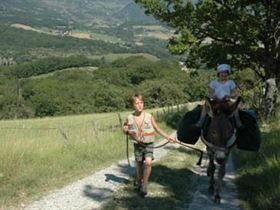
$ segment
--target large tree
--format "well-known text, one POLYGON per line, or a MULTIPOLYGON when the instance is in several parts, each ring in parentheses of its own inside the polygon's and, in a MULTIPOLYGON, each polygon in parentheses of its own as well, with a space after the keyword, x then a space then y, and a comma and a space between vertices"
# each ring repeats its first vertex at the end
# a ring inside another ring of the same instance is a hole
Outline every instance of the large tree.
POLYGON ((279 70, 280 66, 280 0, 195 0, 191 1, 187 0, 135 0, 135 2, 145 8, 147 14, 152 15, 174 29, 174 35, 169 42, 169 49, 172 53, 186 56, 186 64, 190 67, 197 67, 205 63, 209 67, 215 67, 216 63, 229 62, 237 69, 252 68, 263 81, 265 89, 263 96, 263 113, 266 118, 274 114, 280 76, 279 70))

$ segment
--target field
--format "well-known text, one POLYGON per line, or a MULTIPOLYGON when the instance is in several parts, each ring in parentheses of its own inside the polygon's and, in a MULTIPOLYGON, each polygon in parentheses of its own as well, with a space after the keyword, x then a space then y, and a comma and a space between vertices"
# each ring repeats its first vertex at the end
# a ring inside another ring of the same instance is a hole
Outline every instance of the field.
MULTIPOLYGON (((101 40, 107 42, 124 44, 125 42, 119 38, 117 37, 104 34, 100 34, 95 32, 74 30, 66 31, 65 32, 66 29, 57 30, 45 28, 44 27, 40 28, 35 28, 27 25, 21 24, 12 24, 11 26, 15 28, 27 30, 50 35, 59 36, 69 36, 81 39, 101 40)), ((140 37, 152 37, 165 40, 169 39, 172 35, 170 31, 163 27, 159 25, 152 25, 150 26, 135 26, 132 28, 136 29, 140 29, 145 30, 140 34, 134 34, 135 38, 140 37)))
POLYGON ((0 171, 0 205, 1 207, 15 203, 23 202, 28 198, 54 188, 63 186, 65 183, 73 181, 86 175, 102 167, 105 167, 114 161, 125 158, 125 144, 124 137, 120 131, 119 123, 117 114, 99 114, 95 115, 89 115, 66 117, 38 119, 19 121, 15 120, 7 121, 2 121, 0 124, 1 141, 0 156, 1 160, 0 171))
POLYGON ((135 29, 142 29, 143 31, 142 33, 135 35, 136 38, 143 37, 151 37, 160 39, 164 40, 168 40, 173 34, 172 30, 167 30, 169 29, 162 27, 164 26, 156 25, 136 25, 132 27, 135 29))

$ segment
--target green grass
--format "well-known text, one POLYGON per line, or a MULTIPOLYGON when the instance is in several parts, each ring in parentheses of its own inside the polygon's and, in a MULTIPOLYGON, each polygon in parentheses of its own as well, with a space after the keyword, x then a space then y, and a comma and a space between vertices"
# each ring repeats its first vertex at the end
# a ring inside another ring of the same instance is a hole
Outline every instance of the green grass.
POLYGON ((241 151, 235 151, 235 161, 238 169, 237 172, 238 177, 236 181, 242 203, 242 210, 276 210, 280 209, 280 158, 280 132, 279 121, 270 124, 270 128, 262 132, 262 142, 261 147, 258 153, 247 152, 241 151))
POLYGON ((117 115, 105 115, 90 115, 42 119, 27 120, 21 121, 1 121, 0 126, 1 143, 0 154, 1 161, 0 170, 1 175, 0 182, 0 207, 24 200, 43 191, 62 186, 66 183, 84 176, 101 167, 104 167, 114 160, 124 158, 125 144, 124 138, 119 130, 99 131, 99 143, 93 132, 93 127, 92 122, 95 121, 98 126, 105 128, 107 122, 111 124, 117 123, 118 119, 117 115), (67 141, 59 131, 58 127, 62 127, 68 139, 67 141), (113 149, 118 145, 118 150, 113 149))
MULTIPOLYGON (((11 206, 17 206, 21 203, 31 202, 34 197, 39 197, 46 193, 50 190, 61 187, 80 178, 84 177, 121 159, 126 159, 126 144, 125 137, 121 131, 119 125, 118 113, 105 113, 103 114, 94 114, 74 116, 47 118, 40 119, 18 120, 0 121, 0 161, 0 209, 10 209, 11 206), (61 130, 66 134, 67 139, 62 135, 61 130), (96 128, 99 134, 94 133, 96 128), (96 127, 92 126, 95 122, 96 127)), ((164 131, 168 129, 165 123, 162 122, 158 124, 164 131)), ((121 118, 124 119, 128 113, 121 113, 121 118)))
POLYGON ((170 152, 158 162, 152 165, 152 171, 148 187, 149 192, 148 196, 144 199, 138 195, 132 183, 132 180, 120 190, 114 194, 113 198, 101 209, 105 210, 123 210, 134 209, 132 210, 155 209, 167 210, 174 209, 187 209, 187 205, 191 200, 197 184, 197 175, 193 171, 197 158, 197 153, 191 152, 183 147, 170 152))

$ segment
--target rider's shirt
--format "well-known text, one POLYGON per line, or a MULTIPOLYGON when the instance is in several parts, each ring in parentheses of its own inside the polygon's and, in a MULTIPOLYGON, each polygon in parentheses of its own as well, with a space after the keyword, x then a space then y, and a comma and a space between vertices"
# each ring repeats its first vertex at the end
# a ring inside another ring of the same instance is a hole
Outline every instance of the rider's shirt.
POLYGON ((224 83, 222 83, 217 80, 214 80, 210 82, 209 87, 214 90, 214 97, 219 98, 217 99, 222 99, 226 96, 230 96, 231 95, 231 91, 235 89, 236 87, 236 85, 234 81, 232 80, 228 80, 224 83))

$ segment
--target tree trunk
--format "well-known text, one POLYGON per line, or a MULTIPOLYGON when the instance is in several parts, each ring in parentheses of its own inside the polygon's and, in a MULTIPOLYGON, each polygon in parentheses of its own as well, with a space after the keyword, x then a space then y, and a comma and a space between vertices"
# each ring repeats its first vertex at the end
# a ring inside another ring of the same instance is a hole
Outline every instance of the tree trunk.
POLYGON ((269 119, 269 117, 274 117, 276 112, 275 107, 276 104, 278 91, 276 82, 276 78, 267 78, 265 82, 264 92, 262 104, 262 114, 264 118, 265 119, 269 119))

